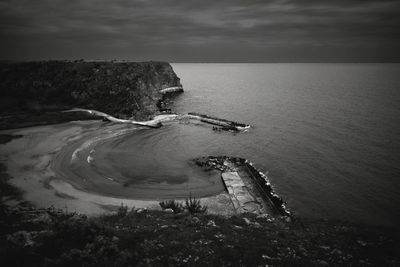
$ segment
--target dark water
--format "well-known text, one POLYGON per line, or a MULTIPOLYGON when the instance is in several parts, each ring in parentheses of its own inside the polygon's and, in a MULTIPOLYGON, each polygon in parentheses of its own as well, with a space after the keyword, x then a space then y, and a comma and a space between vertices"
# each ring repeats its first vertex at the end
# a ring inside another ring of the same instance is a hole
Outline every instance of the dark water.
POLYGON ((148 193, 139 188, 160 189, 157 196, 187 195, 189 190, 199 195, 208 195, 220 192, 223 188, 218 176, 205 174, 189 165, 190 160, 199 156, 218 155, 238 156, 249 159, 261 170, 266 172, 277 193, 287 201, 288 208, 298 216, 321 218, 332 218, 363 223, 387 225, 397 227, 400 215, 400 65, 388 64, 173 64, 173 68, 182 81, 186 93, 175 98, 172 107, 178 114, 193 111, 254 125, 248 132, 236 134, 224 132, 213 132, 210 126, 172 123, 158 129, 137 131, 96 148, 96 153, 107 155, 103 160, 96 158, 97 162, 112 169, 108 172, 128 180, 129 190, 137 188, 148 197, 148 193))
POLYGON ((255 127, 243 134, 214 133, 208 129, 199 129, 193 126, 173 125, 161 129, 162 133, 155 141, 159 150, 168 151, 168 155, 181 159, 199 156, 223 154, 244 157, 254 162, 258 168, 267 173, 276 190, 287 202, 290 209, 300 216, 323 218, 336 218, 366 223, 397 226, 400 217, 400 65, 396 64, 173 64, 174 70, 181 79, 185 92, 174 100, 173 109, 180 113, 194 111, 251 124, 255 127), (169 141, 172 137, 163 139, 167 134, 175 137, 174 142, 169 141))
POLYGON ((138 129, 124 136, 112 139, 96 146, 95 159, 91 166, 100 176, 96 177, 96 183, 104 177, 112 177, 114 181, 124 186, 113 190, 120 196, 144 199, 157 199, 186 198, 191 195, 197 197, 212 196, 224 191, 224 186, 220 177, 220 173, 216 171, 205 172, 190 160, 205 151, 197 145, 210 136, 210 128, 200 127, 193 125, 183 125, 175 123, 170 123, 159 129, 138 129), (197 141, 193 143, 193 136, 200 136, 197 141))

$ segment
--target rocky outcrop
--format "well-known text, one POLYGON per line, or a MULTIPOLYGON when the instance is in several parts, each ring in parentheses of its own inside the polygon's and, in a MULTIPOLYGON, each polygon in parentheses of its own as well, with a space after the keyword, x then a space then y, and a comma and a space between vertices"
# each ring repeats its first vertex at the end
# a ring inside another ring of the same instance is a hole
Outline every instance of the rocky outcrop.
POLYGON ((138 120, 147 119, 159 111, 158 105, 170 88, 176 88, 172 91, 182 91, 180 80, 174 72, 170 64, 163 62, 111 62, 63 61, 45 61, 41 62, 4 62, 0 63, 0 93, 1 97, 0 104, 0 115, 25 112, 34 112, 41 113, 49 111, 62 110, 72 108, 84 108, 95 109, 112 115, 119 118, 134 118, 138 120))

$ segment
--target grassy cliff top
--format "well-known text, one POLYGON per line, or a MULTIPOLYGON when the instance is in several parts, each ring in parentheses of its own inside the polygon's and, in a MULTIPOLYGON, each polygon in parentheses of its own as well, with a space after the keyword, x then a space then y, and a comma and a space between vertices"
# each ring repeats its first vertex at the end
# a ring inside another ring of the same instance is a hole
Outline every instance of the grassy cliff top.
POLYGON ((362 266, 398 266, 400 253, 398 236, 383 229, 335 222, 298 220, 291 222, 247 214, 228 218, 203 214, 176 214, 163 211, 152 211, 120 208, 115 214, 89 218, 83 215, 53 209, 41 210, 20 206, 15 208, 1 208, 0 258, 8 266, 267 266, 325 266, 329 265, 362 266))

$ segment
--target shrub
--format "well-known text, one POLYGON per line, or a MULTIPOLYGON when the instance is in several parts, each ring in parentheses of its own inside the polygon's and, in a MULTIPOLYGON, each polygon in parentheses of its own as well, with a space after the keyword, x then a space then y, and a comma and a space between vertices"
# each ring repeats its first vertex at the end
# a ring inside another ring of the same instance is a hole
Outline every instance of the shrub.
POLYGON ((166 200, 159 203, 160 207, 164 210, 169 208, 173 210, 175 214, 176 213, 179 213, 183 211, 183 209, 182 204, 174 200, 166 200))
POLYGON ((128 213, 128 207, 122 203, 120 204, 122 205, 118 208, 117 212, 117 216, 121 218, 125 217, 128 213))
POLYGON ((190 195, 188 199, 185 200, 185 209, 187 209, 191 214, 200 213, 204 213, 207 211, 207 207, 201 205, 200 200, 198 200, 190 195))

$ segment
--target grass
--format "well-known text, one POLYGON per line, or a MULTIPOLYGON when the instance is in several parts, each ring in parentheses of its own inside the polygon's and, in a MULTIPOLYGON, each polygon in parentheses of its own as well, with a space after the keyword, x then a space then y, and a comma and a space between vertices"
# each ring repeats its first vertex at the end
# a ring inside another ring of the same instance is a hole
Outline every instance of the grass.
POLYGON ((381 228, 366 227, 343 223, 333 223, 322 221, 308 221, 300 220, 290 223, 278 219, 273 220, 248 214, 227 218, 202 213, 194 215, 187 213, 167 213, 163 211, 137 211, 132 209, 127 213, 123 207, 124 217, 119 210, 114 214, 89 218, 83 215, 52 209, 45 210, 29 209, 22 212, 15 209, 9 209, 0 221, 8 220, 9 228, 3 230, 0 236, 0 257, 4 266, 207 266, 263 266, 267 265, 280 266, 291 265, 296 266, 341 265, 368 265, 395 266, 400 263, 399 258, 400 253, 398 236, 381 228))
POLYGON ((185 207, 188 211, 191 214, 204 213, 207 211, 207 207, 206 206, 202 206, 200 200, 198 200, 190 195, 188 199, 185 200, 185 207))
POLYGON ((117 211, 117 216, 121 218, 125 217, 128 213, 128 207, 122 203, 121 204, 117 211))
POLYGON ((203 206, 200 201, 190 195, 185 201, 183 206, 180 202, 173 200, 166 200, 159 203, 160 207, 164 210, 171 209, 175 214, 180 213, 186 211, 191 214, 206 213, 207 209, 207 206, 203 206))

